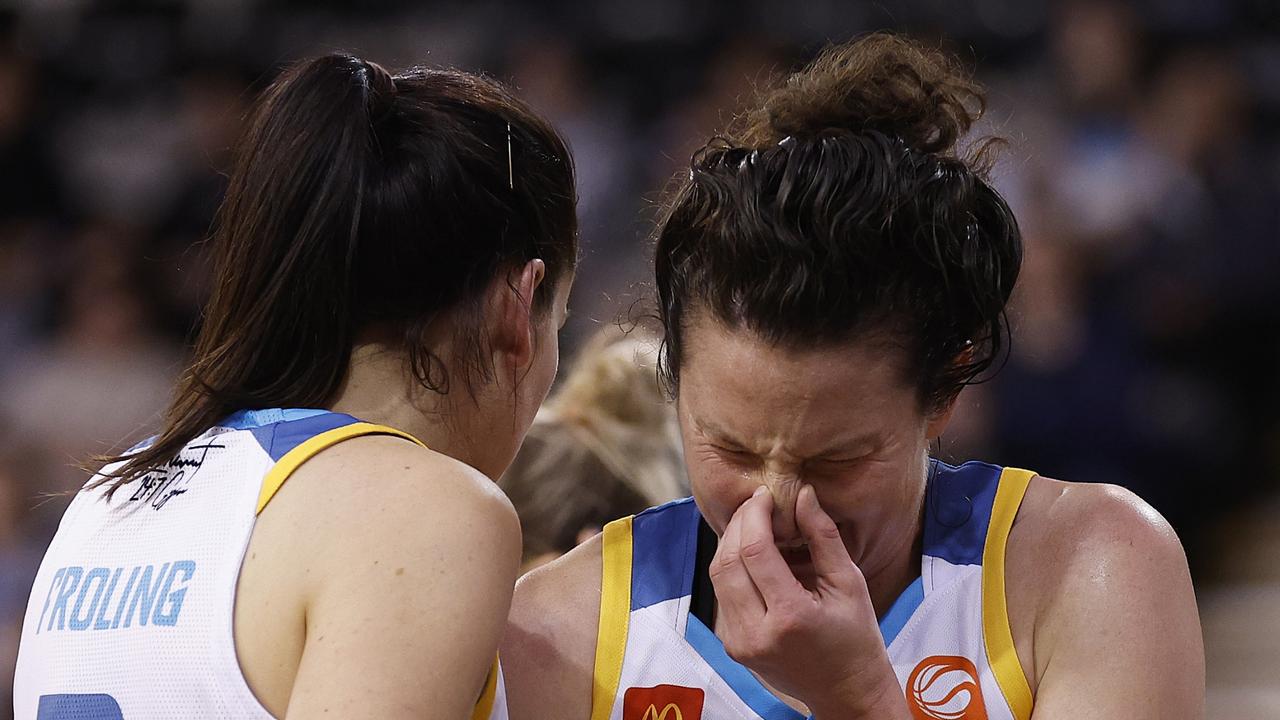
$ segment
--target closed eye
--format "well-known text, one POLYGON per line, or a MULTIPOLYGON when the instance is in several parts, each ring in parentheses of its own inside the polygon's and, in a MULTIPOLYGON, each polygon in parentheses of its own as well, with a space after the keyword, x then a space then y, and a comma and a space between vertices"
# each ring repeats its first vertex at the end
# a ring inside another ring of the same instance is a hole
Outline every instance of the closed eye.
POLYGON ((856 456, 852 457, 830 458, 822 458, 810 460, 806 464, 807 468, 821 472, 837 472, 848 468, 860 462, 864 458, 861 456, 856 456))
POLYGON ((756 461, 755 455, 746 449, 739 447, 715 444, 711 444, 710 447, 718 455, 731 462, 740 464, 753 463, 756 461))

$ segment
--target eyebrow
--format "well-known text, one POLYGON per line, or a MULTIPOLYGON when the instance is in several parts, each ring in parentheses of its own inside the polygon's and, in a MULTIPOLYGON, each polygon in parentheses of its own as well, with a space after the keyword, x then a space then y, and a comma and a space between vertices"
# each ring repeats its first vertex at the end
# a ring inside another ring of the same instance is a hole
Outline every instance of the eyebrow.
MULTIPOLYGON (((873 445, 879 440, 875 434, 864 434, 864 435, 841 438, 818 451, 807 456, 812 459, 818 459, 849 454, 873 445)), ((735 434, 718 425, 714 421, 697 417, 691 417, 692 422, 701 434, 714 436, 720 439, 743 448, 747 447, 744 443, 736 439, 735 434)))

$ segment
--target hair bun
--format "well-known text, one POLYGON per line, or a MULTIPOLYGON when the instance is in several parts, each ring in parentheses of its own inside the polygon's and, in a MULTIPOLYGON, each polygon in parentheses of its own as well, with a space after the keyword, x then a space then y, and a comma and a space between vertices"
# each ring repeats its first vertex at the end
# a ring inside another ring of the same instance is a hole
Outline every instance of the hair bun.
POLYGON ((949 153, 981 114, 986 104, 982 90, 957 64, 942 53, 890 34, 876 33, 847 44, 828 48, 804 69, 787 77, 784 83, 766 92, 758 107, 740 118, 734 140, 743 146, 757 148, 773 145, 789 136, 804 137, 844 131, 860 132, 874 130, 900 139, 910 147, 923 153, 949 153))

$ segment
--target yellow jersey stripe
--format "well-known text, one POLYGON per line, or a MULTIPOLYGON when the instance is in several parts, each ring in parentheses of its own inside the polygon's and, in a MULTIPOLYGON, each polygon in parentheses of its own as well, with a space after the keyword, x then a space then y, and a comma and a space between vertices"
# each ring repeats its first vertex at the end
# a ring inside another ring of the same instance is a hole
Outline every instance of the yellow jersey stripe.
POLYGON ((500 669, 499 659, 496 655, 490 670, 483 690, 479 699, 474 708, 472 715, 472 720, 489 720, 493 710, 496 698, 500 669))
POLYGON ((361 422, 357 422, 314 435, 288 452, 270 469, 263 482, 257 503, 256 514, 260 514, 287 480, 302 464, 321 451, 343 441, 359 436, 380 434, 398 436, 425 447, 423 443, 407 433, 387 426, 361 422))
POLYGON ((982 600, 983 634, 988 660, 1015 720, 1030 720, 1033 703, 1032 694, 1015 649, 1008 615, 1005 581, 1005 559, 1008 535, 1030 481, 1036 473, 1014 468, 1005 468, 1002 473, 994 502, 983 552, 982 583, 982 600))
POLYGON ((603 530, 601 601, 593 680, 591 720, 609 720, 620 682, 627 637, 631 600, 632 554, 633 545, 631 516, 608 523, 603 530))

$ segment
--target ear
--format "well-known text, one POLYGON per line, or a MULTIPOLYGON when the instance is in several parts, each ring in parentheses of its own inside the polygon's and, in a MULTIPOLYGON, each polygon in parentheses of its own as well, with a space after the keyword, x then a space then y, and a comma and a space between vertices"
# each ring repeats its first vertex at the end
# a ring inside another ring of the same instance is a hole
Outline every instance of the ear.
MULTIPOLYGON (((934 441, 944 432, 950 421, 956 408, 959 392, 955 392, 942 406, 931 411, 927 418, 926 438, 930 442, 934 441)), ((959 353, 954 361, 956 365, 963 365, 972 362, 975 350, 971 342, 959 353)))
POLYGON ((941 407, 930 412, 926 419, 926 440, 931 443, 943 434, 952 417, 956 407, 957 393, 941 407))
POLYGON ((533 259, 521 266, 514 268, 503 278, 498 279, 494 286, 495 321, 493 343, 494 351, 508 356, 516 367, 522 367, 531 362, 534 350, 534 338, 535 334, 533 304, 536 291, 545 278, 545 263, 540 259, 533 259))

